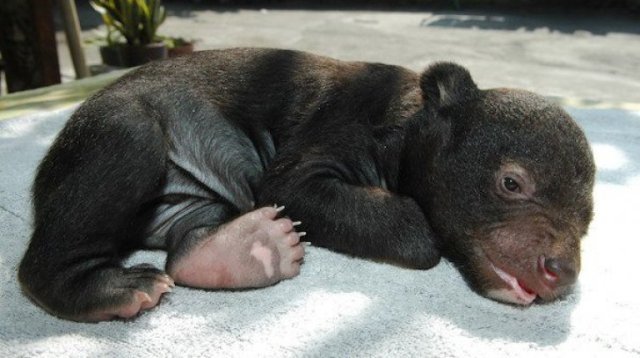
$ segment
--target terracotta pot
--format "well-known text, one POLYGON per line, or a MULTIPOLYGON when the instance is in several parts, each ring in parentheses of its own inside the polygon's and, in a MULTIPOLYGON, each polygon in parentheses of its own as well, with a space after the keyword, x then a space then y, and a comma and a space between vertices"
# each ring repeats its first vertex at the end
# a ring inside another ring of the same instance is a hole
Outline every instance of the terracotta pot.
POLYGON ((168 53, 169 57, 173 57, 185 55, 190 54, 194 52, 194 44, 189 42, 170 48, 169 47, 168 53))

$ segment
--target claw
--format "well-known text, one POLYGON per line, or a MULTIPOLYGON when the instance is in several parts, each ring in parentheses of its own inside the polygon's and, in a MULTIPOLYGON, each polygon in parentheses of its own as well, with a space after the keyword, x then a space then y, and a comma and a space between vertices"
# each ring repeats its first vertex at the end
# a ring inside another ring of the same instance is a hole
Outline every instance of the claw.
POLYGON ((165 274, 163 274, 161 280, 162 282, 166 284, 170 287, 175 287, 175 285, 174 281, 169 275, 165 274))

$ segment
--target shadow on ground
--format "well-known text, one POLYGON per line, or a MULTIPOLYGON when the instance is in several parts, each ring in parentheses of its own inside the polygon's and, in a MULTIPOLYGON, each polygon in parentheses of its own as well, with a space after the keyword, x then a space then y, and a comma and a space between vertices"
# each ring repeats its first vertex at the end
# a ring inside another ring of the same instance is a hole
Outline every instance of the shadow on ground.
MULTIPOLYGON (((281 2, 267 1, 199 1, 163 0, 168 15, 184 18, 194 17, 196 12, 209 11, 218 12, 236 12, 242 9, 258 10, 262 8, 277 10, 329 11, 333 10, 354 11, 411 12, 422 12, 431 14, 421 22, 420 26, 427 27, 462 28, 475 28, 483 30, 524 31, 547 31, 563 33, 572 33, 581 32, 596 35, 606 35, 610 33, 619 33, 640 34, 637 15, 630 14, 628 9, 618 8, 608 9, 603 13, 599 8, 578 7, 574 8, 541 7, 529 8, 525 6, 484 6, 471 9, 456 10, 453 0, 450 6, 385 5, 384 2, 370 3, 360 3, 352 1, 334 3, 305 1, 285 1, 281 2)), ((82 29, 87 30, 99 27, 102 23, 101 16, 85 1, 76 3, 82 29)), ((57 10, 56 27, 62 31, 63 27, 59 12, 57 10)))
POLYGON ((640 28, 635 21, 626 21, 614 18, 600 17, 592 15, 577 17, 568 16, 558 12, 539 13, 531 15, 523 15, 511 12, 475 11, 473 12, 436 12, 430 17, 423 20, 420 25, 426 27, 463 28, 467 29, 474 28, 482 30, 525 31, 531 32, 536 31, 546 31, 573 34, 578 33, 586 33, 594 35, 606 35, 612 33, 621 33, 640 34, 640 28))

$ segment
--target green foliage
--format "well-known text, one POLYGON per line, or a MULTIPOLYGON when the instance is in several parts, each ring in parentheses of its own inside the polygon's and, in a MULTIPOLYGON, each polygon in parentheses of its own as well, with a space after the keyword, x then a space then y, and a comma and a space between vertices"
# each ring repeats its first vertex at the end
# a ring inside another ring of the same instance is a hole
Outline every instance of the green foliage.
POLYGON ((114 46, 117 42, 117 36, 120 35, 125 38, 128 45, 135 46, 145 45, 159 40, 156 35, 158 27, 165 21, 166 13, 164 8, 161 4, 161 0, 91 0, 90 2, 93 8, 100 13, 107 28, 107 43, 114 46))

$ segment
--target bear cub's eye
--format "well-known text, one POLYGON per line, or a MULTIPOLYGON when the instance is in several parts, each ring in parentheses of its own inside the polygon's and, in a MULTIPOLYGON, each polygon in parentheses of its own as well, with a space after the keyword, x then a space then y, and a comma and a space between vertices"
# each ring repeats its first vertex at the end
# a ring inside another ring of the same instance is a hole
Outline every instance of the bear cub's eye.
POLYGON ((516 180, 510 177, 504 177, 503 181, 503 185, 505 189, 511 192, 519 193, 522 191, 521 190, 520 186, 516 180))

